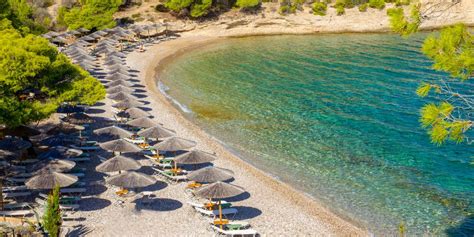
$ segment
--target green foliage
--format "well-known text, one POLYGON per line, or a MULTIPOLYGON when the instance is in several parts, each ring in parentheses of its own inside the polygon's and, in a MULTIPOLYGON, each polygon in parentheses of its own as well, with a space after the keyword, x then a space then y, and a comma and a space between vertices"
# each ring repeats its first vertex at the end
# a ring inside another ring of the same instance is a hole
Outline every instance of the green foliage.
POLYGON ((192 3, 193 5, 194 0, 168 0, 165 4, 166 7, 172 11, 176 12, 180 12, 182 10, 191 6, 192 3))
POLYGON ((409 19, 405 17, 403 8, 392 8, 387 10, 387 14, 389 18, 391 29, 396 32, 403 36, 407 36, 417 31, 421 23, 420 8, 420 4, 412 5, 411 12, 409 19))
POLYGON ((82 27, 88 29, 103 29, 115 27, 116 23, 113 18, 113 14, 117 11, 119 6, 122 4, 122 0, 84 0, 80 2, 80 6, 69 9, 64 15, 64 21, 67 25, 69 29, 77 29, 82 27))
POLYGON ((360 12, 366 12, 368 7, 368 3, 366 3, 359 5, 359 8, 358 8, 360 12))
POLYGON ((59 205, 60 196, 59 195, 60 187, 56 186, 48 196, 47 202, 46 211, 43 217, 43 223, 42 223, 49 236, 54 237, 55 237, 59 236, 62 219, 61 221, 61 211, 59 205))
POLYGON ((56 28, 64 30, 67 29, 67 24, 65 20, 65 16, 67 12, 67 8, 63 6, 62 6, 58 8, 56 20, 56 28))
POLYGON ((67 57, 59 53, 46 39, 30 34, 23 36, 4 19, 0 23, 0 112, 0 124, 4 124, 11 128, 46 118, 55 111, 60 103, 66 101, 76 103, 93 104, 104 97, 105 91, 101 84, 85 71, 70 62, 67 57), (33 91, 35 96, 28 98, 23 98, 33 91))
POLYGON ((327 4, 322 2, 315 2, 312 7, 313 13, 313 14, 322 16, 326 15, 327 8, 327 4))
POLYGON ((396 0, 395 3, 396 6, 400 6, 409 5, 411 1, 409 0, 396 0))
POLYGON ((385 1, 383 0, 369 0, 369 2, 368 3, 370 8, 375 8, 380 10, 384 8, 385 8, 385 1))
POLYGON ((338 16, 343 15, 345 14, 345 10, 343 6, 340 5, 336 7, 336 12, 338 16))
POLYGON ((41 24, 49 24, 43 20, 46 18, 41 19, 40 22, 35 21, 34 17, 35 9, 25 0, 0 0, 0 19, 8 19, 13 27, 19 30, 23 33, 33 33, 38 34, 46 32, 46 27, 41 24))
POLYGON ((341 7, 344 8, 353 8, 355 6, 355 2, 354 2, 351 0, 336 0, 334 7, 336 8, 336 9, 341 7))
POLYGON ((258 6, 260 2, 259 0, 237 0, 236 2, 236 6, 240 7, 241 8, 252 8, 258 6))
POLYGON ((283 0, 280 2, 280 6, 279 13, 283 15, 290 14, 291 14, 295 13, 299 6, 300 6, 301 2, 302 1, 293 1, 293 2, 290 0, 283 0))
POLYGON ((451 74, 451 76, 465 80, 474 75, 474 35, 470 34, 466 26, 460 24, 443 29, 438 37, 432 35, 425 40, 422 50, 424 54, 434 61, 433 67, 434 69, 444 71, 451 74))
POLYGON ((195 3, 191 8, 190 16, 195 18, 207 15, 210 8, 212 4, 212 0, 199 0, 202 2, 195 2, 195 3))
POLYGON ((472 127, 472 121, 464 120, 456 120, 452 121, 450 118, 453 111, 454 111, 455 107, 449 103, 445 102, 442 102, 438 105, 431 103, 424 106, 421 110, 421 116, 420 120, 424 128, 430 128, 429 132, 432 142, 438 144, 443 144, 447 139, 457 142, 462 142, 464 138, 464 133, 472 127))

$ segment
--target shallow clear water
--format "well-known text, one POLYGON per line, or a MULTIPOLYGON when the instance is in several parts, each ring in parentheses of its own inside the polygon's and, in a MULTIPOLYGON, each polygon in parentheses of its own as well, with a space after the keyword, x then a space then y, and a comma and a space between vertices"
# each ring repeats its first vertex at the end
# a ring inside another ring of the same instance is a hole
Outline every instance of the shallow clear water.
MULTIPOLYGON (((422 79, 435 80, 444 75, 430 70, 430 62, 418 51, 425 34, 405 40, 395 35, 371 34, 343 34, 339 35, 258 37, 226 40, 177 58, 160 76, 167 93, 178 102, 187 116, 240 154, 245 160, 308 193, 344 217, 358 221, 376 234, 397 234, 399 224, 404 223, 410 234, 426 233, 440 235, 472 234, 474 205, 474 166, 470 164, 473 154, 473 147, 465 144, 459 145, 450 144, 439 147, 432 145, 418 121, 418 112, 424 101, 416 97, 415 90, 422 79)), ((464 83, 464 89, 472 90, 472 84, 464 83)))

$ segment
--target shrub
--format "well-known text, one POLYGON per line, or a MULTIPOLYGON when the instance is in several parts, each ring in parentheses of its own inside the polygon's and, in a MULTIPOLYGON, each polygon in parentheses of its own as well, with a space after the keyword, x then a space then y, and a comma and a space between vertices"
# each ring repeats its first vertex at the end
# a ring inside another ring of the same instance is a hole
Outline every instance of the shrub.
POLYGON ((381 9, 385 8, 385 1, 383 0, 369 0, 369 7, 374 8, 381 10, 381 9))
POLYGON ((336 12, 338 16, 343 15, 345 12, 345 10, 343 6, 337 6, 336 8, 336 12))
POLYGON ((168 0, 165 4, 166 7, 171 10, 175 12, 179 12, 184 9, 188 7, 190 7, 193 2, 193 0, 168 0))
POLYGON ((359 5, 359 11, 362 12, 366 12, 368 7, 368 3, 364 3, 364 4, 359 5))
POLYGON ((169 12, 169 9, 163 4, 158 4, 154 7, 157 12, 169 12))
POLYGON ((190 13, 191 17, 195 17, 194 18, 203 16, 208 14, 208 11, 212 4, 212 0, 202 0, 202 2, 200 3, 196 3, 191 7, 191 11, 190 13))
POLYGON ((410 4, 410 0, 396 0, 395 3, 396 7, 397 6, 409 5, 410 4))
POLYGON ((258 1, 260 0, 237 0, 235 5, 241 8, 250 8, 258 6, 260 2, 258 1))
POLYGON ((315 2, 312 7, 313 13, 314 15, 318 15, 322 16, 326 15, 327 8, 327 4, 322 2, 315 2))
POLYGON ((347 8, 352 8, 356 5, 355 4, 352 0, 336 0, 336 2, 334 6, 336 8, 340 7, 347 8))
POLYGON ((60 232, 61 222, 61 212, 59 206, 59 190, 60 190, 59 186, 56 186, 48 196, 47 203, 46 211, 43 217, 43 225, 45 229, 51 237, 58 237, 60 232))

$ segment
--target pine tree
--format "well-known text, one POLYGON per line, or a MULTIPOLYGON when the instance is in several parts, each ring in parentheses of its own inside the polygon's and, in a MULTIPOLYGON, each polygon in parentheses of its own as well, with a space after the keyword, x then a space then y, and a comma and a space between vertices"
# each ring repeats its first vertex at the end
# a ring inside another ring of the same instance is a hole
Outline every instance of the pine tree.
POLYGON ((56 186, 52 191, 50 195, 48 195, 46 211, 43 217, 43 223, 42 223, 45 229, 51 237, 55 237, 59 236, 61 224, 62 223, 61 216, 61 211, 59 205, 59 195, 60 187, 56 186))

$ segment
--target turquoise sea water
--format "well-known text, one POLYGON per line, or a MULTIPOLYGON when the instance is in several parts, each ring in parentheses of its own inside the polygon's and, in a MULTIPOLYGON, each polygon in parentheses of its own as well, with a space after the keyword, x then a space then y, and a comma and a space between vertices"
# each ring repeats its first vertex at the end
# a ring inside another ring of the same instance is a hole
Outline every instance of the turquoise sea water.
MULTIPOLYGON (((359 222, 377 235, 396 235, 400 223, 404 223, 410 234, 448 235, 471 236, 474 226, 474 166, 470 163, 474 155, 473 145, 447 145, 439 147, 432 145, 418 121, 418 111, 425 101, 416 97, 415 91, 421 80, 435 80, 445 76, 430 69, 430 62, 418 51, 426 34, 421 34, 407 40, 394 35, 374 34, 342 34, 338 35, 253 37, 222 41, 206 48, 194 51, 177 58, 159 77, 162 83, 161 88, 177 102, 185 115, 240 154, 245 160, 282 180, 311 195, 342 216, 359 222)), ((465 83, 462 88, 472 91, 474 85, 465 83)))

